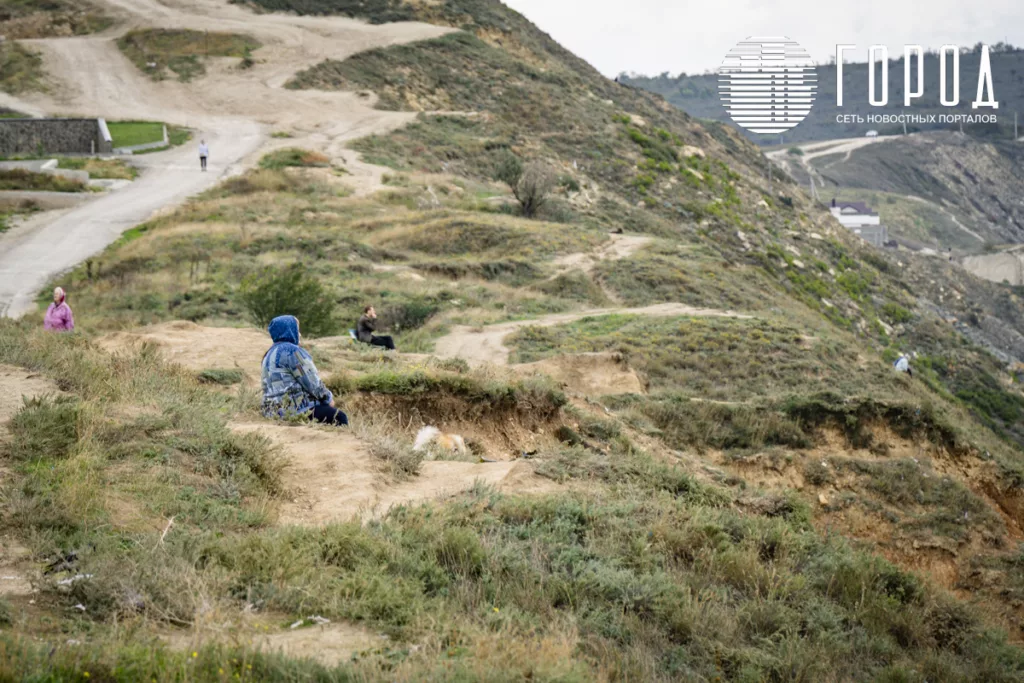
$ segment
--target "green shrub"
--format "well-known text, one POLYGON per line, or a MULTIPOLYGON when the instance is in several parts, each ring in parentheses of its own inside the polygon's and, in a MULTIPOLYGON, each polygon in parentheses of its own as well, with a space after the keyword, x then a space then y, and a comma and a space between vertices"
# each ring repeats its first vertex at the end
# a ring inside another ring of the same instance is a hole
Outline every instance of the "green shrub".
POLYGON ((15 460, 56 459, 66 457, 77 443, 80 407, 77 399, 61 395, 24 399, 24 406, 11 420, 8 427, 13 437, 3 446, 8 456, 15 460))
POLYGON ((367 20, 374 24, 414 20, 416 16, 414 9, 401 0, 229 0, 236 4, 251 4, 259 6, 268 11, 291 12, 307 15, 327 15, 334 14, 367 20))
POLYGON ((892 302, 887 302, 882 306, 882 311, 886 319, 893 324, 898 324, 907 323, 914 319, 912 312, 901 306, 892 302))
POLYGON ((259 165, 264 169, 279 169, 289 167, 330 167, 330 158, 321 153, 297 148, 288 148, 269 153, 262 158, 259 165))
POLYGON ((459 374, 465 374, 470 371, 470 367, 467 361, 459 357, 449 358, 441 359, 436 362, 437 367, 443 371, 452 372, 459 374))
POLYGON ((383 307, 380 312, 378 321, 380 328, 397 331, 417 329, 421 327, 434 315, 440 310, 440 306, 435 302, 424 298, 417 298, 410 301, 383 307))
POLYGON ((242 284, 241 301, 254 323, 265 328, 273 318, 283 315, 292 315, 299 319, 302 332, 310 336, 331 336, 337 332, 339 325, 334 316, 335 300, 325 289, 318 279, 309 274, 301 263, 283 270, 271 269, 245 279, 242 284))
POLYGON ((534 217, 547 202, 556 182, 555 176, 545 164, 537 161, 532 161, 525 164, 510 151, 503 155, 495 166, 493 178, 508 185, 519 204, 523 216, 529 218, 534 217))

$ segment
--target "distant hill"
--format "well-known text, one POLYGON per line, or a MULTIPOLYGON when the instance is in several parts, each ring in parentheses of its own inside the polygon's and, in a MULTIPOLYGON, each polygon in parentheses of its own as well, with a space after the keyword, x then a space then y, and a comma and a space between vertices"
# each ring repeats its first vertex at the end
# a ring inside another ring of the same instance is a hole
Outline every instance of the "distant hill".
POLYGON ((827 202, 831 198, 866 201, 880 212, 892 235, 925 246, 969 252, 980 252, 998 244, 1024 242, 1024 143, 995 138, 987 139, 946 131, 878 139, 881 143, 867 145, 844 152, 842 144, 824 147, 819 142, 800 155, 795 148, 770 153, 775 162, 803 186, 808 186, 808 174, 813 172, 820 197, 827 202))
MULTIPOLYGON (((837 114, 898 114, 903 112, 923 115, 946 113, 994 113, 989 109, 972 110, 971 104, 976 94, 981 51, 960 54, 960 106, 956 109, 941 107, 940 102, 940 68, 937 54, 925 55, 925 94, 909 109, 904 109, 904 66, 902 58, 889 60, 889 104, 885 107, 872 107, 869 103, 869 70, 867 62, 843 64, 844 107, 836 107, 836 69, 834 63, 817 67, 818 91, 815 105, 808 119, 785 135, 785 143, 814 141, 865 135, 868 130, 877 130, 881 134, 903 132, 902 125, 883 125, 863 123, 836 123, 837 114)), ((665 73, 659 76, 620 75, 619 82, 660 94, 673 104, 695 117, 722 121, 730 120, 719 99, 717 73, 671 77, 665 73)), ((1012 137, 1013 113, 1020 112, 1024 121, 1024 50, 998 44, 991 49, 991 63, 995 96, 1001 105, 998 111, 999 124, 980 124, 969 126, 971 134, 989 137, 1012 137)), ((948 123, 908 125, 909 131, 951 129, 948 123)), ((779 144, 779 138, 772 136, 747 134, 750 139, 760 144, 770 145, 779 144)))

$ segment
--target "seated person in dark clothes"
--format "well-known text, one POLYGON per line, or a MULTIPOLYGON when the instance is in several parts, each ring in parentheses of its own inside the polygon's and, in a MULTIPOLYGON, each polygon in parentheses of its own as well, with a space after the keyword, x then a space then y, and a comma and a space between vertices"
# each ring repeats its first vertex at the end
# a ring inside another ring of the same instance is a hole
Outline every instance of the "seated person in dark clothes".
POLYGON ((288 418, 299 416, 325 424, 348 425, 347 415, 337 408, 331 391, 326 388, 309 353, 300 346, 299 322, 295 317, 286 315, 273 319, 267 329, 274 343, 262 360, 263 415, 270 418, 288 418))
POLYGON ((376 325, 377 315, 373 306, 368 306, 364 309, 364 313, 359 319, 357 327, 357 339, 361 342, 391 350, 395 350, 395 345, 391 336, 384 335, 378 336, 373 334, 376 325))

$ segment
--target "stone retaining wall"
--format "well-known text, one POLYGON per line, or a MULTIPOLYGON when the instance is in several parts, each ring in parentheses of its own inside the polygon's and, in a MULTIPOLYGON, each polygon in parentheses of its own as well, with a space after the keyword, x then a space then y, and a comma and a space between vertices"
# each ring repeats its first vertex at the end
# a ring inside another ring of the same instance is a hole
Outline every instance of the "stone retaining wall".
POLYGON ((63 154, 108 154, 112 152, 112 146, 103 119, 34 119, 0 119, 0 156, 63 154))

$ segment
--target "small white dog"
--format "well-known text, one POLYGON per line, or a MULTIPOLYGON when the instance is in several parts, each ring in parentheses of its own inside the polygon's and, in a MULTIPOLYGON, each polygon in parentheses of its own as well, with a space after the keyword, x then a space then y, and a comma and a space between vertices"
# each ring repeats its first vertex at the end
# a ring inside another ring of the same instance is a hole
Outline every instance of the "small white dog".
POLYGON ((419 452, 427 450, 432 445, 436 445, 439 449, 453 453, 468 454, 468 449, 462 436, 455 434, 444 433, 434 426, 424 426, 417 434, 414 445, 413 451, 419 452))

